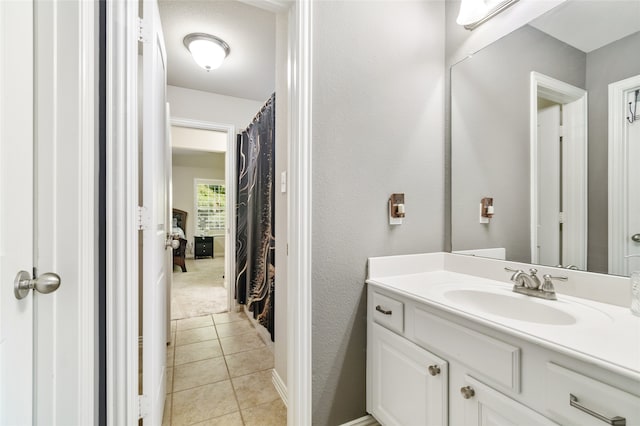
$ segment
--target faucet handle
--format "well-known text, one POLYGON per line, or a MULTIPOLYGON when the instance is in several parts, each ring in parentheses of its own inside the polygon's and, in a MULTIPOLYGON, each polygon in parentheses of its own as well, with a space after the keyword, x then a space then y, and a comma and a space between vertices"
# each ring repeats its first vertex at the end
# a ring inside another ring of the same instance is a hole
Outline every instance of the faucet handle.
POLYGON ((543 275, 543 283, 541 287, 540 288, 541 291, 551 292, 555 292, 555 290, 552 279, 553 280, 567 281, 569 277, 563 276, 551 276, 550 274, 547 274, 543 275))
POLYGON ((524 286, 524 284, 520 278, 522 275, 526 275, 524 271, 520 269, 518 270, 507 267, 504 267, 504 270, 508 272, 512 272, 513 274, 510 279, 512 281, 515 283, 515 286, 520 287, 524 286))
POLYGON ((534 268, 530 268, 530 274, 532 277, 536 275, 538 271, 538 270, 534 268))

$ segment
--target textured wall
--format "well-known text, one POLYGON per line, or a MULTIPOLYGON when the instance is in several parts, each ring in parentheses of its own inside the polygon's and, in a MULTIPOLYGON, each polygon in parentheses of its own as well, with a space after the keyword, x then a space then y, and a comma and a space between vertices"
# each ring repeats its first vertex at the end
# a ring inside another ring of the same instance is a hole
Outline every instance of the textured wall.
POLYGON ((589 175, 588 186, 589 190, 588 233, 588 267, 589 271, 604 272, 608 271, 608 105, 608 84, 640 74, 640 33, 635 33, 616 42, 591 52, 587 56, 586 80, 588 95, 589 126, 588 130, 589 138, 589 175))
POLYGON ((380 1, 323 1, 313 3, 313 256, 312 260, 313 334, 313 425, 337 425, 365 415, 366 314, 365 285, 367 257, 373 256, 438 251, 443 249, 444 200, 443 175, 444 65, 444 2, 380 1), (387 201, 392 192, 405 192, 407 216, 404 225, 392 227, 388 224, 387 201))
POLYGON ((286 13, 276 15, 276 136, 275 159, 275 175, 274 179, 275 189, 275 244, 276 248, 275 259, 276 266, 275 285, 275 319, 274 368, 285 385, 287 384, 287 248, 288 237, 287 222, 287 193, 280 192, 281 172, 288 170, 288 99, 286 95, 287 91, 287 51, 288 21, 286 13))
POLYGON ((177 118, 183 118, 211 122, 221 124, 232 124, 236 126, 236 132, 246 128, 267 99, 261 100, 251 100, 227 96, 169 85, 167 88, 167 97, 171 110, 171 116, 177 118))

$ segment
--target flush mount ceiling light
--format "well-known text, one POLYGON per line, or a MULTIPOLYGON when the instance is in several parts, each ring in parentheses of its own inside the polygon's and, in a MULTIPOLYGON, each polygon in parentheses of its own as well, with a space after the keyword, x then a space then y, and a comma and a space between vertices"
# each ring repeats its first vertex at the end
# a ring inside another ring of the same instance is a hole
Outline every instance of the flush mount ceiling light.
POLYGON ((472 30, 501 12, 518 1, 519 0, 461 0, 461 4, 459 14, 456 21, 458 25, 463 25, 465 29, 472 30))
POLYGON ((221 39, 212 35, 201 33, 192 33, 184 37, 183 42, 185 46, 190 53, 197 64, 208 71, 219 68, 230 51, 229 45, 221 39))

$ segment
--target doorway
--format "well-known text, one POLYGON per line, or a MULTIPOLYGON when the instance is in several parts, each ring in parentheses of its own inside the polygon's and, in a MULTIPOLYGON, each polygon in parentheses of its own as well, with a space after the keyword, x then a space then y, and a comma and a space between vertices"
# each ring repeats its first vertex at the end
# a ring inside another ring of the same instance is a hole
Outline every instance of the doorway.
POLYGON ((228 145, 233 139, 232 126, 219 126, 201 123, 199 127, 189 127, 175 120, 171 127, 172 159, 172 179, 173 235, 178 235, 181 246, 178 251, 184 259, 175 258, 178 253, 174 252, 173 282, 171 288, 170 319, 175 320, 229 311, 233 308, 233 293, 230 288, 233 281, 229 250, 232 246, 229 232, 235 209, 232 203, 235 186, 233 171, 227 172, 228 145), (183 259, 185 263, 185 269, 177 266, 183 259))
POLYGON ((530 110, 531 196, 531 263, 540 263, 586 270, 587 237, 587 91, 536 72, 531 72, 530 110))

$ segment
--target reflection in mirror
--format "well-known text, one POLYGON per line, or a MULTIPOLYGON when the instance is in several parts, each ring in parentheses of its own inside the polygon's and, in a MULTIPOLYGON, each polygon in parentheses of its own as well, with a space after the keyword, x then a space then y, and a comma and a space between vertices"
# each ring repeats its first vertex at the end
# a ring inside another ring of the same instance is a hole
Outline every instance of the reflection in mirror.
POLYGON ((516 261, 623 275, 640 269, 640 258, 624 257, 640 253, 640 243, 633 239, 640 229, 640 119, 634 120, 640 99, 640 30, 640 1, 590 1, 570 0, 452 67, 451 76, 452 247, 455 252, 463 251, 482 256, 494 256, 516 261), (493 215, 483 218, 481 199, 493 198, 493 215))

